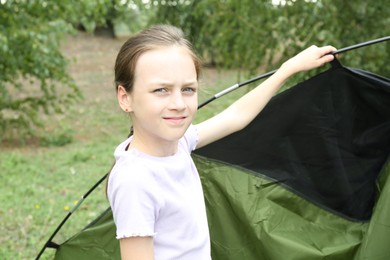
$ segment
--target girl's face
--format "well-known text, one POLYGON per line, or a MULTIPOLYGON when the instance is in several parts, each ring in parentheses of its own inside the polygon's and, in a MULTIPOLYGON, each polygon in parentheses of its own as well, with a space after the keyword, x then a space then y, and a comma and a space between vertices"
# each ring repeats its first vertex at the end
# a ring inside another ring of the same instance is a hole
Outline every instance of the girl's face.
POLYGON ((182 47, 176 46, 165 47, 149 51, 141 55, 138 60, 136 65, 134 86, 132 92, 128 94, 131 116, 135 134, 134 138, 142 139, 146 143, 156 145, 175 144, 182 137, 192 121, 196 113, 198 104, 197 95, 198 85, 196 69, 193 60, 187 50, 182 47))

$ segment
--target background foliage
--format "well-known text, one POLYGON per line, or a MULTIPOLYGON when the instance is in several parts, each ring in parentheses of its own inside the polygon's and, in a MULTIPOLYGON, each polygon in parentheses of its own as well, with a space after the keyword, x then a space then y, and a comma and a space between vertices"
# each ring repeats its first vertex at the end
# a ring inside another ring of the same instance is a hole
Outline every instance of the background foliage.
POLYGON ((0 101, 1 112, 0 117, 2 133, 15 127, 27 131, 31 130, 31 124, 39 124, 39 117, 42 112, 48 113, 53 110, 59 112, 65 104, 80 95, 79 91, 73 81, 66 72, 67 61, 59 50, 59 44, 64 33, 72 32, 72 22, 76 22, 77 11, 70 1, 57 2, 39 1, 11 1, 0 4, 0 58, 0 88, 1 92, 0 101), (58 85, 63 87, 59 92, 58 85))
MULTIPOLYGON (((236 69, 239 74, 255 74, 275 69, 286 59, 311 44, 320 45, 330 44, 339 48, 385 36, 390 35, 390 14, 385 0, 370 1, 314 0, 165 0, 158 1, 130 0, 48 1, 44 0, 2 0, 0 6, 0 134, 11 133, 16 129, 30 133, 33 125, 39 125, 41 113, 59 112, 80 96, 80 92, 67 72, 67 61, 58 49, 64 34, 75 32, 75 28, 82 28, 90 32, 100 26, 113 27, 119 23, 125 24, 133 31, 139 30, 146 20, 149 24, 160 23, 171 23, 184 29, 207 64, 236 69)), ((389 77, 390 64, 386 61, 390 59, 390 43, 384 43, 343 55, 342 62, 349 66, 363 68, 389 77)), ((318 71, 314 71, 305 76, 310 76, 318 71)), ((294 81, 303 79, 299 75, 294 81)))
POLYGON ((93 32, 97 26, 110 26, 113 20, 123 18, 124 14, 131 18, 133 13, 118 1, 106 0, 78 1, 67 0, 61 1, 33 0, 5 0, 0 2, 0 132, 0 136, 27 136, 33 134, 34 126, 41 126, 41 118, 43 114, 63 112, 73 102, 81 97, 81 92, 67 71, 68 60, 64 57, 59 48, 64 36, 70 33, 76 33, 76 28, 93 32))
MULTIPOLYGON (((190 1, 178 1, 184 3, 174 5, 172 1, 160 1, 160 5, 149 5, 156 11, 150 23, 169 23, 182 27, 191 37, 196 47, 210 62, 227 67, 253 72, 260 69, 269 70, 277 68, 281 62, 308 46, 314 44, 319 46, 329 44, 339 48, 390 35, 390 14, 385 0, 371 1, 359 0, 355 1, 327 0, 282 0, 278 1, 262 0, 253 1, 249 0, 194 0, 190 1)), ((364 64, 366 68, 383 75, 389 75, 390 67, 387 61, 390 57, 390 44, 386 43, 377 45, 369 50, 349 53, 343 57, 346 65, 360 67, 364 64)))

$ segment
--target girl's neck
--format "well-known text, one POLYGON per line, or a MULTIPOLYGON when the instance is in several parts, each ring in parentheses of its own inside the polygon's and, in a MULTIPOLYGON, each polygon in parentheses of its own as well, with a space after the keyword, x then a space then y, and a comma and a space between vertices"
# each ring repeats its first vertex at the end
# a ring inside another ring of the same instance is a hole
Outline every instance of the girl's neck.
POLYGON ((139 138, 135 137, 137 136, 133 136, 132 140, 128 148, 128 150, 133 149, 135 149, 143 153, 147 154, 151 156, 160 157, 165 157, 175 155, 177 151, 178 147, 178 141, 172 142, 166 142, 162 143, 154 142, 146 142, 139 138))

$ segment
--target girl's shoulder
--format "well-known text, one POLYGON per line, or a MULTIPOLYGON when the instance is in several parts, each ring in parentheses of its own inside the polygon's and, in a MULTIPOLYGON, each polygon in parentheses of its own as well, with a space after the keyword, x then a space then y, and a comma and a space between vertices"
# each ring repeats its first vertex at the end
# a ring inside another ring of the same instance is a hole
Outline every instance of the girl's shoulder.
POLYGON ((154 197, 158 197, 159 193, 158 185, 155 177, 155 173, 154 169, 147 164, 138 160, 134 157, 130 156, 127 156, 118 160, 112 169, 108 179, 107 192, 109 198, 113 198, 117 195, 122 194, 126 194, 125 197, 132 196, 136 194, 149 194, 148 196, 154 197))
MULTIPOLYGON (((132 205, 132 207, 141 207, 144 203, 153 205, 157 208, 161 208, 164 203, 159 186, 157 182, 153 168, 134 157, 130 153, 129 156, 121 157, 116 163, 109 174, 107 186, 107 196, 111 206, 115 214, 129 216, 128 211, 128 205, 132 205)), ((145 212, 144 208, 141 212, 145 212)))
POLYGON ((137 183, 139 182, 150 181, 150 178, 153 178, 153 169, 150 164, 145 163, 143 159, 131 152, 126 151, 126 155, 118 157, 114 166, 111 171, 110 177, 114 177, 120 181, 131 181, 137 183))
POLYGON ((196 147, 199 140, 198 130, 196 126, 191 124, 187 130, 182 138, 180 139, 179 144, 185 146, 189 151, 190 152, 194 150, 195 150, 196 147))

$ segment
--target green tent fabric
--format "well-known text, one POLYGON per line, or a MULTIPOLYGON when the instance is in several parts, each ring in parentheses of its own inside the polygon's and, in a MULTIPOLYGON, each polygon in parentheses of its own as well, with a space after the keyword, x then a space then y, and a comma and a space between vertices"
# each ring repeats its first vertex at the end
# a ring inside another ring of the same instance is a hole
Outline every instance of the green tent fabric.
POLYGON ((383 170, 382 179, 379 183, 380 189, 380 195, 368 228, 367 233, 362 242, 362 244, 358 253, 356 259, 375 260, 382 260, 389 259, 390 253, 389 243, 390 235, 390 202, 389 204, 390 196, 390 163, 389 160, 383 170))
MULTIPOLYGON (((345 219, 314 204, 288 190, 277 182, 242 168, 229 165, 200 156, 195 156, 198 167, 202 169, 202 182, 204 186, 205 197, 212 244, 212 255, 213 259, 320 259, 389 259, 390 251, 388 242, 390 237, 390 208, 388 203, 390 196, 390 179, 387 180, 381 193, 370 222, 358 222, 345 219)), ((382 175, 390 176, 390 163, 382 175)))
POLYGON ((252 174, 245 170, 205 159, 198 159, 198 164, 203 168, 208 168, 207 173, 202 180, 205 186, 206 200, 209 208, 213 208, 208 215, 213 251, 213 259, 323 259, 326 255, 330 259, 352 259, 366 232, 367 223, 356 223, 345 220, 314 205, 309 203, 304 199, 288 191, 276 182, 252 174))
MULTIPOLYGON (((388 202, 390 198, 390 161, 382 172, 383 186, 379 195, 379 199, 370 222, 356 222, 344 219, 317 206, 296 195, 277 183, 264 177, 260 178, 251 172, 241 168, 228 165, 195 155, 194 159, 199 167, 205 194, 212 245, 212 256, 214 260, 235 259, 255 260, 278 259, 354 259, 383 260, 388 259, 390 254, 388 241, 390 237, 390 206, 388 202)), ((109 208, 95 221, 60 246, 56 253, 55 259, 81 259, 85 260, 110 259, 120 259, 119 243, 115 238, 115 225, 109 208)))
POLYGON ((74 236, 62 244, 56 251, 55 259, 116 259, 120 259, 120 252, 119 243, 115 238, 115 233, 116 229, 111 210, 109 207, 94 221, 74 236))
POLYGON ((212 245, 212 255, 214 259, 307 259, 390 259, 390 224, 389 197, 390 113, 390 80, 361 70, 344 68, 336 61, 331 69, 312 78, 274 97, 256 119, 246 128, 195 152, 197 165, 201 171, 209 222, 212 245))
MULTIPOLYGON (((246 129, 199 150, 192 154, 202 180, 211 238, 212 258, 219 260, 239 259, 252 260, 307 259, 368 259, 373 260, 390 259, 390 159, 390 84, 388 79, 360 71, 337 66, 274 97, 258 118, 246 129), (313 119, 320 119, 321 124, 325 122, 328 126, 321 125, 321 131, 313 127, 313 119), (332 138, 320 143, 312 133, 321 133, 320 138, 332 138), (326 107, 329 118, 316 115, 323 113, 326 107), (269 119, 275 117, 279 119, 270 124, 269 119), (307 125, 304 117, 313 113, 309 118, 307 125), (304 125, 313 132, 301 130, 304 125), (346 115, 356 118, 357 122, 349 119, 346 115), (289 104, 283 99, 296 101, 289 104), (337 82, 336 86, 330 86, 330 82, 337 82), (305 142, 297 138, 310 138, 305 142), (278 113, 286 117, 281 119, 278 113), (320 156, 312 160, 313 155, 320 156), (291 132, 293 137, 286 137, 291 132), (314 149, 311 144, 319 146, 314 149)), ((59 246, 54 259, 120 259, 119 243, 115 238, 115 228, 109 208, 95 221, 59 246)))

